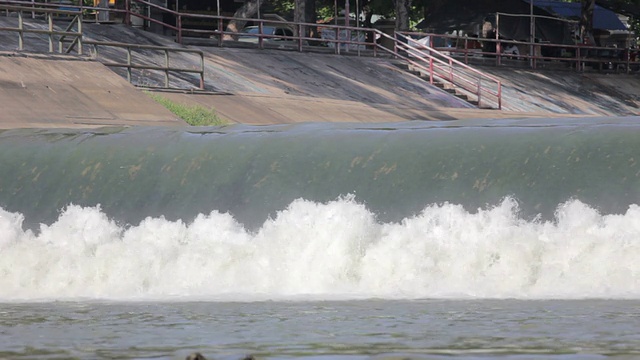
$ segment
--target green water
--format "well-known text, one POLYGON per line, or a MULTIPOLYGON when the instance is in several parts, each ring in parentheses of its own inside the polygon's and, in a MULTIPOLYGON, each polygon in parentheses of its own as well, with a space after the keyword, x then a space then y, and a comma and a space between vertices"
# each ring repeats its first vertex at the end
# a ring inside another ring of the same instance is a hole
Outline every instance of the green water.
POLYGON ((0 133, 0 205, 8 211, 24 213, 29 226, 54 221, 61 209, 70 204, 93 206, 97 204, 111 217, 121 222, 135 224, 148 215, 188 221, 198 214, 217 210, 230 213, 249 226, 260 225, 267 217, 284 208, 296 198, 324 202, 351 194, 364 203, 383 221, 395 221, 417 213, 428 204, 446 202, 459 203, 471 210, 496 204, 507 195, 518 199, 524 216, 552 217, 558 204, 573 198, 582 200, 605 213, 620 212, 640 199, 640 150, 638 118, 594 119, 582 119, 428 122, 375 125, 343 124, 312 124, 292 126, 234 126, 219 128, 148 128, 81 130, 13 130, 0 133))

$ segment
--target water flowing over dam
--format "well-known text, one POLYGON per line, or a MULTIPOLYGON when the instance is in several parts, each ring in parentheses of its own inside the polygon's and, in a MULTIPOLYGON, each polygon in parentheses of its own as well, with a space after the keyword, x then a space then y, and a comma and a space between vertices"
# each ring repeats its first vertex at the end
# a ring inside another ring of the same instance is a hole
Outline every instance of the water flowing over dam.
POLYGON ((358 296, 397 296, 416 297, 469 295, 476 296, 640 296, 639 280, 622 276, 640 271, 636 255, 640 254, 636 225, 640 195, 640 126, 637 118, 590 118, 574 119, 411 122, 391 125, 323 124, 205 128, 118 128, 90 130, 10 130, 0 133, 0 230, 0 267, 9 273, 0 282, 0 297, 83 296, 127 297, 133 294, 166 295, 180 289, 199 296, 241 293, 279 295, 347 293, 358 296), (606 267, 588 283, 581 280, 586 267, 604 261, 615 268, 606 267), (122 278, 130 267, 155 270, 131 277, 122 278), (37 271, 16 260, 27 256, 43 267, 37 271), (184 257, 200 270, 182 269, 184 257), (92 278, 78 279, 67 265, 92 278), (602 252, 620 254, 615 264, 602 252), (116 266, 113 254, 128 260, 116 266), (513 283, 504 280, 504 273, 513 273, 513 283), (216 284, 202 287, 205 278, 216 284), (26 284, 24 278, 40 280, 26 284), (95 266, 104 270, 97 276, 95 266))
POLYGON ((323 203, 350 194, 363 203, 383 221, 396 221, 416 214, 429 204, 447 202, 463 205, 469 210, 498 204, 507 195, 516 199, 525 215, 552 216, 558 204, 571 199, 578 199, 605 213, 621 212, 640 198, 640 145, 637 140, 640 129, 632 120, 592 119, 582 121, 562 119, 557 121, 527 121, 414 123, 395 125, 331 125, 327 124, 259 127, 236 126, 208 129, 134 129, 6 131, 0 134, 0 144, 3 168, 0 180, 0 203, 6 210, 23 212, 29 222, 50 222, 56 219, 60 210, 68 205, 99 206, 110 216, 122 222, 134 224, 149 215, 191 221, 198 214, 212 211, 229 212, 240 221, 254 227, 298 198, 323 203))

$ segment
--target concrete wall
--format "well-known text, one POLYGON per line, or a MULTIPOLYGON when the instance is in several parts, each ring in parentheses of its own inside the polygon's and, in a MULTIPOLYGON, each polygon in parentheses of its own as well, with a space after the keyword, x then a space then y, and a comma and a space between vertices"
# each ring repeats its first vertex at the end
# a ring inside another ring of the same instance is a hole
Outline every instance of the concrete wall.
POLYGON ((66 127, 116 125, 186 125, 167 110, 101 64, 93 61, 70 60, 62 58, 30 58, 18 56, 0 56, 0 128, 66 127))

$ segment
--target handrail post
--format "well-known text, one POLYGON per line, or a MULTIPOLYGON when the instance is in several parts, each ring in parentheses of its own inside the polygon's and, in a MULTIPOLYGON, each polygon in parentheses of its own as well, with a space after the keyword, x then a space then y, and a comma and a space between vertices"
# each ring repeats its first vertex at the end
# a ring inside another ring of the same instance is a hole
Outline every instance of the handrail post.
POLYGON ((377 49, 378 49, 376 41, 376 34, 373 30, 371 33, 372 44, 373 48, 373 56, 376 57, 377 57, 377 49))
MULTIPOLYGON (((349 28, 345 28, 345 33, 346 47, 345 52, 348 53, 350 52, 351 42, 351 31, 349 28)), ((349 19, 348 14, 346 15, 346 19, 349 19)), ((348 26, 348 23, 347 24, 348 26)))
POLYGON ((224 34, 223 27, 223 20, 219 18, 218 19, 218 24, 217 22, 218 32, 218 46, 221 47, 222 47, 224 34))
POLYGON ((18 10, 18 18, 19 38, 19 50, 23 50, 24 48, 24 27, 23 14, 22 10, 18 10))
MULTIPOLYGON (((65 38, 65 36, 61 36, 58 40, 58 53, 63 54, 61 53, 66 53, 66 51, 63 51, 63 41, 65 38)), ((74 44, 70 45, 71 46, 74 44)))
POLYGON ((396 31, 394 31, 393 38, 393 52, 397 57, 398 53, 398 45, 397 47, 398 40, 396 31))
POLYGON ((430 57, 429 60, 429 68, 430 80, 430 84, 432 84, 434 83, 433 72, 434 74, 433 67, 433 58, 430 57))
POLYGON ((166 48, 164 51, 165 55, 165 88, 169 88, 169 52, 166 48))
POLYGON ((630 64, 630 60, 631 50, 629 46, 627 46, 624 53, 625 55, 625 62, 626 62, 625 66, 626 74, 629 74, 630 72, 630 68, 629 70, 630 64))
POLYGON ((131 0, 125 0, 125 16, 124 21, 125 25, 130 26, 131 24, 130 18, 131 16, 131 0))
POLYGON ((204 74, 204 53, 202 52, 199 53, 200 57, 200 63, 201 67, 200 78, 200 89, 203 90, 205 89, 204 74))
POLYGON ((182 20, 181 13, 178 12, 177 19, 177 25, 178 29, 177 34, 178 40, 177 38, 179 44, 182 44, 182 20))
POLYGON ((451 59, 449 59, 449 79, 452 83, 453 81, 453 63, 451 59))
MULTIPOLYGON (((303 32, 302 31, 302 24, 298 23, 298 48, 299 52, 301 52, 303 51, 302 46, 303 42, 302 37, 303 32)), ((306 38, 306 30, 304 34, 306 38)))
POLYGON ((129 46, 127 46, 127 78, 130 84, 131 82, 132 84, 132 69, 131 64, 132 66, 131 59, 131 47, 129 46))
MULTIPOLYGON (((537 60, 536 47, 534 44, 533 49, 534 47, 534 52, 532 60, 532 68, 535 70, 537 66, 537 60)), ((542 49, 540 45, 540 54, 542 54, 542 49)))
POLYGON ((468 35, 465 34, 464 47, 465 47, 464 56, 465 60, 465 64, 468 64, 468 35))
POLYGON ((48 26, 49 44, 49 52, 54 52, 54 47, 53 42, 54 38, 53 33, 53 15, 50 11, 49 13, 47 13, 48 26))
POLYGON ((478 77, 477 92, 478 104, 478 108, 481 108, 481 84, 482 78, 480 77, 478 77))
POLYGON ((82 29, 83 13, 81 11, 77 18, 78 23, 77 24, 77 32, 78 34, 76 38, 77 39, 77 43, 78 49, 77 48, 78 55, 82 55, 83 54, 82 41, 83 34, 82 29))
POLYGON ((496 63, 497 65, 501 65, 501 55, 500 57, 501 51, 501 44, 499 40, 499 32, 500 34, 499 27, 499 13, 497 13, 496 16, 496 26, 495 33, 496 47, 495 45, 496 51, 496 63))
POLYGON ((580 48, 579 45, 576 49, 576 71, 580 72, 582 70, 581 59, 580 48))

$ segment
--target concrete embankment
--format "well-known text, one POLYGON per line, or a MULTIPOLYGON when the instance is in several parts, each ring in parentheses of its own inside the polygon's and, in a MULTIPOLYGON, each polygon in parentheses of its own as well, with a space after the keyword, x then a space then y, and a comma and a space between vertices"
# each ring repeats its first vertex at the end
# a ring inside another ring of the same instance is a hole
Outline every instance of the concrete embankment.
MULTIPOLYGON (((163 96, 184 104, 196 104, 214 109, 224 119, 231 123, 264 124, 317 121, 334 122, 388 122, 414 120, 580 116, 626 116, 640 114, 640 79, 639 75, 579 73, 574 71, 535 71, 512 68, 482 67, 503 81, 503 111, 479 110, 462 100, 399 68, 395 59, 238 48, 201 47, 205 55, 205 93, 165 92, 163 96)), ((124 125, 184 125, 181 121, 123 78, 124 70, 110 70, 99 62, 123 62, 123 52, 106 49, 88 49, 88 55, 73 58, 15 54, 16 35, 0 33, 0 50, 6 51, 0 59, 1 128, 26 127, 53 127, 124 125)), ((180 47, 172 39, 122 25, 86 24, 83 30, 87 39, 180 47)), ((133 74, 134 83, 152 86, 163 85, 165 74, 144 71, 133 74)), ((191 53, 172 55, 172 66, 198 68, 200 59, 191 53)), ((172 85, 188 88, 198 85, 198 76, 193 74, 174 74, 171 78, 172 85)), ((134 62, 163 63, 165 54, 146 51, 133 55, 134 62)), ((31 52, 44 52, 47 42, 34 36, 31 52)), ((33 26, 47 26, 33 19, 33 26)))
POLYGON ((204 96, 185 94, 166 95, 175 101, 215 108, 223 117, 235 122, 255 124, 288 123, 307 121, 347 121, 364 122, 490 118, 560 117, 591 116, 627 116, 640 114, 640 76, 615 73, 581 73, 569 71, 528 70, 510 67, 498 68, 484 65, 481 69, 501 79, 503 86, 503 110, 480 110, 415 76, 403 72, 390 59, 359 58, 355 57, 241 49, 206 48, 206 58, 215 81, 216 90, 234 94, 234 96, 204 96))
POLYGON ((18 56, 0 56, 0 105, 3 109, 0 113, 0 128, 78 127, 151 125, 166 126, 179 126, 185 123, 137 89, 98 62, 71 60, 63 58, 48 59, 30 58, 18 56))
POLYGON ((489 66, 482 66, 482 70, 501 79, 503 86, 504 109, 508 111, 517 112, 546 112, 560 115, 609 116, 623 116, 640 115, 640 74, 636 72, 631 74, 611 72, 577 72, 573 70, 548 70, 543 68, 539 70, 533 70, 513 68, 500 68, 489 66))

